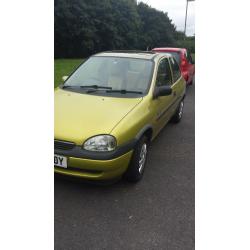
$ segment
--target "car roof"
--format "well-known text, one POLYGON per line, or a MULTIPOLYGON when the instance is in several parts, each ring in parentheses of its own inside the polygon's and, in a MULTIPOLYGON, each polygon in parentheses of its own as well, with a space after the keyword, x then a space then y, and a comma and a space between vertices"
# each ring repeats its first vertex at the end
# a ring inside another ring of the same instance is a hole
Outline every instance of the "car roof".
POLYGON ((186 50, 183 48, 177 48, 167 47, 164 47, 160 48, 155 48, 152 50, 156 52, 157 51, 162 51, 163 52, 164 51, 169 52, 167 51, 172 52, 178 52, 186 50))
MULTIPOLYGON (((132 58, 140 59, 153 60, 159 57, 159 54, 153 51, 133 51, 125 50, 123 51, 107 51, 96 54, 93 56, 104 56, 115 57, 132 58)), ((169 56, 171 56, 170 54, 169 56)))

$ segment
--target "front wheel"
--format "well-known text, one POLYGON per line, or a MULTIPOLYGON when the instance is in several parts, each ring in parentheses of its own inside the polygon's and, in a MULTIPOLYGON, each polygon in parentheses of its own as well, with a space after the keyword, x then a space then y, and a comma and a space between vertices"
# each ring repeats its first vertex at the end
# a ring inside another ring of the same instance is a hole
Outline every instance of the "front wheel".
POLYGON ((184 100, 182 100, 179 105, 173 117, 172 116, 172 121, 175 123, 181 122, 179 121, 182 119, 184 106, 184 100))
POLYGON ((148 139, 146 136, 143 136, 139 141, 136 146, 130 163, 128 168, 124 176, 125 179, 130 182, 137 182, 142 178, 144 171, 145 168, 149 144, 148 139))

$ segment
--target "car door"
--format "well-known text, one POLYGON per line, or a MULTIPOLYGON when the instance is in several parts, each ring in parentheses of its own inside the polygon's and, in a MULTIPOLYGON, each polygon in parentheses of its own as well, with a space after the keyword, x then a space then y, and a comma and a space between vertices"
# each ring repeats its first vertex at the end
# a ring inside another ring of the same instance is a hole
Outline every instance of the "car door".
MULTIPOLYGON (((173 101, 173 95, 168 95, 170 96, 164 96, 158 97, 153 100, 153 105, 155 108, 156 113, 155 116, 155 127, 156 133, 158 133, 162 127, 166 124, 171 117, 171 113, 170 115, 169 110, 170 109, 173 101)), ((155 89, 161 86, 172 85, 173 82, 172 77, 172 73, 170 67, 169 60, 165 57, 161 59, 158 65, 156 79, 155 85, 155 89)))
POLYGON ((177 108, 183 95, 183 80, 179 66, 177 62, 174 57, 170 57, 169 60, 172 72, 172 77, 173 81, 171 86, 172 90, 173 100, 170 111, 168 112, 171 113, 173 115, 177 108))

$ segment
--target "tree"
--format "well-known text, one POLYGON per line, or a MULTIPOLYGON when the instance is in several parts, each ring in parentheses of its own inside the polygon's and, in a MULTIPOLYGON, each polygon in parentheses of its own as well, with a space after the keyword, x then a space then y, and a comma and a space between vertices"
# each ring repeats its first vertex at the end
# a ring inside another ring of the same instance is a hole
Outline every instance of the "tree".
POLYGON ((182 32, 178 31, 178 33, 177 31, 175 35, 176 45, 178 47, 187 48, 191 53, 195 53, 195 36, 187 37, 185 36, 184 32, 182 32))
POLYGON ((55 22, 55 26, 54 30, 55 34, 55 58, 67 58, 71 57, 78 58, 82 58, 101 51, 117 49, 140 49, 145 50, 147 47, 172 46, 176 43, 178 33, 176 32, 176 28, 166 13, 157 10, 143 3, 137 5, 137 1, 133 0, 55 0, 54 16, 55 22))
POLYGON ((172 23, 167 14, 167 13, 162 12, 148 6, 148 5, 141 2, 138 6, 137 8, 141 19, 141 28, 139 33, 140 47, 141 48, 147 48, 148 46, 152 47, 171 46, 173 45, 175 41, 174 36, 175 31, 176 33, 176 29, 175 27, 172 23))

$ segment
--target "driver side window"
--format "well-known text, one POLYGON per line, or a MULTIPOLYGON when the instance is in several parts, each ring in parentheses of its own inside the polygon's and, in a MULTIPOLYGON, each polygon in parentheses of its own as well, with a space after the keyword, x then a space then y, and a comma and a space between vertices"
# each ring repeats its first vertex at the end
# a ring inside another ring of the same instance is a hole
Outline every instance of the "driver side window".
POLYGON ((172 79, 171 72, 168 60, 167 58, 163 58, 165 59, 161 60, 158 66, 158 69, 156 81, 156 86, 161 86, 172 85, 172 79))

